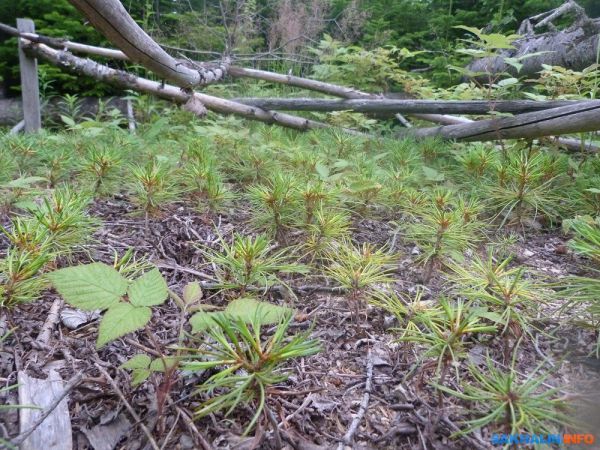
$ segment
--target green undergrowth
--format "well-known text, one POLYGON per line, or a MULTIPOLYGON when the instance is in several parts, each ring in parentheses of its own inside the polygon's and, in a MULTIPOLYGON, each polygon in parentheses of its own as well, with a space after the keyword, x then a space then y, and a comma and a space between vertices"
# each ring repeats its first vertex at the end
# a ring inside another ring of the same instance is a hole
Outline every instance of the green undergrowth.
POLYGON ((559 303, 565 311, 582 305, 584 313, 571 323, 594 337, 599 334, 598 281, 592 276, 571 277, 559 282, 543 278, 534 267, 523 267, 515 257, 515 246, 540 233, 568 233, 574 238, 568 245, 593 272, 600 259, 600 160, 597 155, 567 154, 540 142, 454 144, 431 138, 419 141, 350 136, 339 131, 321 130, 303 133, 231 119, 197 122, 178 110, 142 124, 134 135, 113 124, 92 123, 61 133, 0 137, 0 207, 2 214, 2 252, 0 262, 0 310, 13 311, 26 303, 43 300, 51 286, 74 308, 102 311, 96 345, 101 349, 153 326, 156 309, 175 308, 179 321, 178 344, 160 350, 162 356, 139 354, 125 364, 136 386, 158 376, 166 387, 193 372, 212 370, 196 390, 198 419, 215 412, 245 414, 240 404, 255 405, 254 414, 244 422, 247 433, 259 422, 271 427, 270 387, 287 381, 293 359, 308 357, 322 348, 309 332, 296 332, 293 323, 302 304, 296 286, 328 284, 335 292, 354 327, 380 318, 382 310, 396 319, 389 336, 409 354, 416 354, 404 379, 429 377, 425 387, 435 394, 439 407, 462 406, 463 431, 530 433, 559 431, 571 426, 542 359, 529 368, 517 367, 519 352, 534 351, 539 339, 553 334, 540 319, 548 305, 559 303), (194 269, 211 271, 214 282, 191 283, 184 287, 168 287, 160 271, 144 258, 141 249, 117 256, 111 264, 93 261, 91 247, 104 245, 100 234, 93 234, 103 223, 93 215, 95 202, 126 202, 132 218, 143 218, 147 237, 154 221, 167 217, 182 206, 216 228, 217 239, 210 248, 200 241, 193 243, 203 265, 194 269), (471 361, 470 351, 485 346, 484 364, 471 361), (237 232, 224 234, 217 224, 230 221, 237 232), (421 288, 409 291, 404 283, 411 275, 421 288), (409 259, 409 269, 399 261, 409 259))

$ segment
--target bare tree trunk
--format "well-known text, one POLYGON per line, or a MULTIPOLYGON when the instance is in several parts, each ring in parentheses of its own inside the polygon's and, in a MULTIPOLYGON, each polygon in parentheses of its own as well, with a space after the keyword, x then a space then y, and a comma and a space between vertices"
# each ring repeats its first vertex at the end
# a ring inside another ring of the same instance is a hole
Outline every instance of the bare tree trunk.
POLYGON ((162 77, 175 83, 182 87, 190 88, 216 81, 222 78, 226 72, 228 63, 227 62, 215 67, 207 67, 175 59, 169 55, 151 38, 138 26, 125 9, 119 0, 68 0, 82 12, 92 25, 114 44, 122 50, 132 61, 140 64, 162 77))

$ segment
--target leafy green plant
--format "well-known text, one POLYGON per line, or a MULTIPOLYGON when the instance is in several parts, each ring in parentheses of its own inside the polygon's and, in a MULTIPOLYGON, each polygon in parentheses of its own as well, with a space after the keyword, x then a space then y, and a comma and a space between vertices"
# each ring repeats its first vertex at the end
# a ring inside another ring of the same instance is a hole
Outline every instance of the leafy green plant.
POLYGON ((293 313, 287 313, 276 327, 272 335, 266 336, 262 329, 261 309, 259 308, 252 319, 248 322, 239 317, 234 319, 223 314, 213 316, 214 325, 206 329, 204 343, 186 360, 182 362, 182 369, 192 371, 217 370, 207 381, 198 387, 197 394, 207 394, 211 397, 202 403, 195 413, 196 417, 203 417, 212 413, 223 410, 227 416, 242 404, 250 404, 255 412, 245 429, 245 434, 251 431, 263 413, 267 416, 268 423, 272 422, 268 405, 268 388, 286 380, 290 374, 285 369, 285 364, 291 360, 311 355, 321 351, 317 341, 310 339, 310 330, 287 338, 287 334, 293 319, 293 313))
POLYGON ((348 240, 342 240, 331 244, 325 255, 325 260, 329 264, 325 269, 325 274, 336 281, 344 288, 349 291, 349 302, 355 313, 355 319, 358 319, 360 312, 364 307, 371 290, 380 284, 387 284, 392 281, 391 274, 393 268, 392 263, 394 256, 386 253, 383 249, 377 249, 365 242, 362 246, 356 246, 348 240))
POLYGON ((286 284, 277 276, 282 273, 292 274, 297 273, 304 273, 308 270, 304 265, 291 263, 291 255, 288 250, 284 249, 277 251, 273 251, 271 242, 264 234, 254 237, 235 234, 230 245, 221 237, 221 251, 217 251, 200 248, 207 260, 217 265, 218 286, 223 289, 237 289, 243 294, 250 288, 267 289, 277 284, 286 284))
POLYGON ((34 204, 34 199, 43 192, 41 185, 47 182, 46 178, 33 176, 27 177, 20 177, 4 183, 0 183, 0 194, 2 199, 0 202, 0 210, 7 213, 16 208, 21 209, 26 209, 34 204))
POLYGON ((52 272, 48 276, 53 286, 70 305, 85 311, 105 310, 99 328, 96 346, 100 348, 112 341, 124 335, 142 328, 150 321, 152 313, 151 306, 156 306, 164 303, 168 296, 168 288, 158 269, 153 269, 147 272, 132 282, 123 277, 115 268, 102 263, 92 263, 62 269, 52 272))

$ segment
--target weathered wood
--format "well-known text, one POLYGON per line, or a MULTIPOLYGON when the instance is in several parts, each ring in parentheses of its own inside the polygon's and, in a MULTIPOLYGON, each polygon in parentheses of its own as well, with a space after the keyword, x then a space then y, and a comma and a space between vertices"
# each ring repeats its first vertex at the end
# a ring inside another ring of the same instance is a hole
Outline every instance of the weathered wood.
POLYGON ((463 101, 445 100, 436 100, 358 99, 338 100, 310 98, 235 98, 234 101, 248 105, 273 110, 314 111, 336 111, 349 110, 368 113, 395 113, 412 114, 416 113, 425 114, 435 113, 452 114, 486 114, 492 111, 506 113, 519 113, 537 111, 578 104, 580 100, 537 101, 529 100, 499 100, 495 101, 479 100, 463 101))
POLYGON ((236 67, 231 67, 228 74, 233 77, 239 77, 259 79, 265 81, 293 86, 323 93, 339 97, 352 99, 365 98, 382 98, 376 95, 367 93, 351 88, 320 81, 289 75, 285 75, 261 70, 236 67))
POLYGON ((179 87, 145 79, 126 72, 110 68, 88 59, 79 58, 68 52, 56 50, 44 44, 38 44, 30 42, 26 47, 27 52, 44 59, 70 72, 85 75, 120 87, 150 94, 173 101, 180 104, 186 104, 192 96, 199 101, 208 109, 218 113, 227 114, 235 114, 249 119, 296 129, 303 130, 314 128, 327 128, 327 124, 287 114, 268 111, 255 107, 245 105, 232 101, 196 92, 192 93, 183 90, 179 87))
MULTIPOLYGON (((537 55, 524 58, 519 62, 523 64, 517 76, 535 76, 542 69, 542 65, 560 66, 569 69, 579 71, 597 62, 600 27, 600 19, 591 19, 586 16, 584 9, 571 0, 569 0, 561 6, 553 10, 525 20, 521 25, 518 33, 524 36, 513 42, 513 49, 508 49, 495 56, 477 59, 468 65, 468 69, 474 72, 484 72, 488 74, 495 74, 507 72, 517 75, 516 69, 505 62, 505 57, 519 58, 536 53, 537 55), (553 25, 547 33, 535 34, 535 30, 547 25, 552 25, 551 21, 568 12, 575 12, 575 20, 573 24, 564 30, 557 30, 553 25)), ((487 75, 479 77, 485 83, 487 75)))
POLYGON ((43 414, 64 392, 64 384, 62 379, 56 371, 50 370, 48 378, 44 380, 30 377, 23 371, 18 372, 18 382, 19 402, 24 405, 33 405, 42 409, 24 408, 19 410, 21 434, 35 428, 23 442, 15 442, 20 444, 20 450, 72 450, 72 432, 67 400, 65 396, 48 415, 43 422, 38 425, 37 421, 43 414))
MULTIPOLYGON (((24 131, 28 133, 38 132, 41 128, 41 111, 37 65, 36 59, 26 54, 23 50, 23 43, 19 39, 19 56, 22 98, 23 98, 23 112, 25 124, 24 131)), ((34 22, 29 19, 17 19, 17 29, 22 32, 28 32, 33 33, 35 30, 34 22)))
POLYGON ((69 0, 89 20, 91 24, 109 40, 127 55, 132 61, 140 64, 152 71, 160 77, 173 82, 180 86, 189 88, 207 84, 221 79, 225 74, 229 65, 227 61, 214 67, 192 64, 173 58, 167 53, 132 19, 119 0, 69 0))
POLYGON ((25 129, 25 122, 26 121, 22 120, 19 122, 10 129, 9 134, 17 134, 25 129))
POLYGON ((413 129, 409 132, 403 132, 402 135, 410 134, 417 137, 425 137, 438 136, 444 139, 466 141, 485 141, 505 139, 536 138, 545 136, 575 133, 600 130, 600 100, 594 100, 578 104, 523 114, 513 117, 506 117, 461 124, 419 129, 413 129))
POLYGON ((130 60, 122 51, 113 49, 77 43, 65 39, 48 37, 36 33, 20 32, 18 29, 2 23, 0 23, 0 32, 15 37, 21 37, 33 42, 46 44, 54 48, 67 49, 73 52, 78 53, 90 54, 107 58, 122 60, 130 60))

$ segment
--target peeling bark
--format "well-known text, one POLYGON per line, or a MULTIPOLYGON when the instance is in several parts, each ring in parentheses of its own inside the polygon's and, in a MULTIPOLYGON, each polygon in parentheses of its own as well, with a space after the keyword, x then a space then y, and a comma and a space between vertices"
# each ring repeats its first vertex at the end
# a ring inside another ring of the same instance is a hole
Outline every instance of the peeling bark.
POLYGON ((477 59, 466 67, 473 72, 483 72, 491 74, 505 72, 521 76, 533 76, 543 69, 542 64, 557 66, 579 71, 596 63, 600 29, 600 19, 591 19, 586 16, 581 7, 571 0, 556 9, 525 20, 518 31, 525 36, 513 42, 514 49, 503 51, 499 56, 477 59), (560 16, 575 11, 575 20, 572 25, 563 30, 558 30, 552 25, 551 21, 560 16), (542 54, 526 58, 520 61, 524 65, 517 74, 516 69, 504 62, 504 58, 509 57, 516 58, 538 52, 547 52, 542 54), (535 34, 535 30, 547 25, 551 30, 541 34, 535 34))

